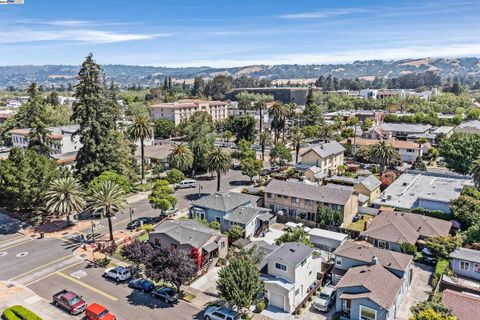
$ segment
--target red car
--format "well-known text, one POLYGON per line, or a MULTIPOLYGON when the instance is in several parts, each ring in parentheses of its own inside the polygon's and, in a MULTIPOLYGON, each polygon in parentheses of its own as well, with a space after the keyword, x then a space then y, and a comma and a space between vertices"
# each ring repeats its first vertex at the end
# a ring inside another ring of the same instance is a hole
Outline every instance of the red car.
POLYGON ((109 312, 109 310, 102 306, 96 303, 93 303, 87 307, 85 311, 85 315, 88 320, 116 320, 116 316, 115 316, 109 312))
POLYGON ((55 305, 67 311, 71 314, 76 315, 81 313, 85 310, 86 306, 86 302, 82 298, 82 297, 71 291, 63 290, 53 295, 53 301, 55 305))

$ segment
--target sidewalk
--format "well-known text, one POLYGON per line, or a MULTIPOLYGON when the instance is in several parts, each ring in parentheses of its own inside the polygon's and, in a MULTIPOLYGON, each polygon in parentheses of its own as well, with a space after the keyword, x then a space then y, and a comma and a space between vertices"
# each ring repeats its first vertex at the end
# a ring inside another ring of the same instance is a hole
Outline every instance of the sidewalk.
POLYGON ((71 320, 72 317, 53 306, 50 302, 42 298, 26 287, 18 285, 12 282, 0 282, 0 313, 5 309, 14 305, 22 305, 35 313, 44 320, 71 320), (12 288, 8 286, 13 285, 12 288))

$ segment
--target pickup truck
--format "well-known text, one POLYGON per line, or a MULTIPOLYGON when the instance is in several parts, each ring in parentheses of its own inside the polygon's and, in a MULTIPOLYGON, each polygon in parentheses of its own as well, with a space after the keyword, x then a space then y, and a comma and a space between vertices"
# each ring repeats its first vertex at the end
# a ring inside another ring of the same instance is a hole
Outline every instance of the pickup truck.
POLYGON ((63 309, 73 315, 81 314, 86 308, 87 304, 82 298, 82 297, 71 291, 63 290, 53 295, 53 303, 58 307, 63 309))

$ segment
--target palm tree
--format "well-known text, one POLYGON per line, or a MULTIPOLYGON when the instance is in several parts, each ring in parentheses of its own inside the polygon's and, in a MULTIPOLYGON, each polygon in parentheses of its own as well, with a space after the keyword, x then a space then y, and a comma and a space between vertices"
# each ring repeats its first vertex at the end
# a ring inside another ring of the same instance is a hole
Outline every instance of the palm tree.
POLYGON ((109 229, 110 237, 110 241, 113 241, 113 229, 112 222, 111 218, 117 213, 121 211, 125 207, 124 191, 119 185, 112 181, 101 181, 97 186, 93 188, 91 194, 88 198, 88 208, 94 212, 100 212, 103 216, 108 218, 109 229))
POLYGON ((190 170, 192 167, 194 158, 193 153, 184 143, 180 143, 175 145, 174 146, 171 153, 169 154, 167 159, 170 166, 179 170, 183 172, 190 170))
POLYGON ((219 148, 215 148, 212 152, 209 153, 207 160, 207 169, 209 173, 217 173, 217 192, 220 191, 221 175, 222 173, 225 174, 230 170, 231 162, 231 155, 223 151, 219 148))
POLYGON ((376 144, 371 147, 371 156, 373 161, 381 166, 381 171, 383 172, 386 168, 386 167, 392 160, 396 158, 397 154, 395 148, 388 144, 386 141, 383 140, 376 144))
POLYGON ((142 183, 145 183, 144 160, 144 140, 153 138, 153 128, 150 121, 149 117, 145 115, 138 115, 134 117, 132 124, 129 127, 127 133, 131 140, 136 141, 140 140, 141 154, 141 173, 142 183))
POLYGON ((259 128, 259 132, 262 133, 263 129, 263 111, 266 107, 267 102, 273 101, 273 97, 271 95, 257 94, 255 100, 255 108, 259 110, 260 120, 259 128))
POLYGON ((478 158, 473 163, 473 165, 471 171, 472 177, 476 188, 480 190, 480 157, 478 158))
POLYGON ((86 203, 82 186, 78 180, 72 177, 65 177, 53 180, 50 185, 49 189, 45 194, 46 207, 48 212, 60 216, 66 216, 67 221, 67 225, 71 225, 70 216, 71 214, 80 212, 85 207, 86 203))
POLYGON ((265 150, 265 146, 271 143, 272 141, 270 132, 266 131, 261 133, 260 132, 259 138, 261 147, 262 157, 262 161, 264 160, 265 150))
POLYGON ((275 133, 275 143, 277 143, 280 130, 284 130, 285 126, 285 119, 287 114, 287 110, 283 104, 278 102, 275 102, 269 110, 269 115, 273 118, 272 123, 272 128, 274 129, 275 133))
POLYGON ((305 137, 299 127, 295 127, 292 131, 292 136, 291 138, 294 145, 296 154, 295 159, 295 163, 298 163, 299 153, 301 144, 304 140, 305 137))
POLYGON ((245 91, 243 91, 236 95, 236 97, 238 102, 238 107, 243 110, 243 114, 246 114, 248 109, 250 109, 252 104, 253 99, 253 95, 252 94, 245 91))

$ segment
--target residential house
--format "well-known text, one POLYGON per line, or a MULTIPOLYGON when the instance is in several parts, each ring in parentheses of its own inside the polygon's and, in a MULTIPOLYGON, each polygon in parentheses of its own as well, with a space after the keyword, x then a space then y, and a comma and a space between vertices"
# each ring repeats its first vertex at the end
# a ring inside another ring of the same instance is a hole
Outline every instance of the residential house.
POLYGON ((264 206, 270 209, 274 212, 282 211, 288 215, 314 221, 318 207, 338 211, 343 214, 343 220, 346 225, 351 224, 352 219, 358 212, 358 195, 351 190, 340 189, 328 186, 307 184, 302 182, 284 181, 273 179, 264 189, 264 206))
POLYGON ((464 122, 457 126, 454 130, 455 133, 476 133, 476 134, 480 133, 480 120, 472 120, 470 121, 464 122))
POLYGON ((154 230, 149 233, 149 242, 158 247, 176 249, 182 249, 192 253, 193 256, 197 257, 197 264, 199 269, 214 258, 225 258, 228 251, 228 238, 217 231, 207 227, 194 220, 163 220, 154 230))
POLYGON ((347 240, 334 252, 334 266, 332 270, 333 282, 336 286, 337 290, 336 311, 343 313, 345 317, 352 320, 369 319, 381 320, 386 319, 395 319, 398 308, 405 294, 409 289, 412 276, 412 256, 374 247, 367 243, 347 240))
POLYGON ((257 262, 257 266, 261 273, 268 274, 268 261, 267 259, 270 254, 280 248, 280 246, 273 244, 267 242, 263 240, 259 241, 251 241, 243 247, 246 251, 254 249, 255 254, 260 257, 260 261, 257 262))
POLYGON ((271 210, 256 206, 258 197, 232 192, 217 192, 192 202, 190 210, 190 218, 196 218, 205 219, 211 222, 215 221, 219 223, 222 231, 228 231, 233 225, 239 225, 245 232, 244 237, 248 238, 254 235, 261 230, 265 229, 273 222, 274 216, 268 212, 271 210))
POLYGON ((320 269, 321 259, 313 259, 313 249, 302 243, 294 242, 282 244, 279 248, 268 255, 266 259, 267 261, 266 269, 267 273, 263 273, 261 277, 263 281, 265 290, 265 297, 269 300, 269 305, 289 313, 294 312, 295 308, 304 300, 309 290, 315 283, 317 279, 317 274, 320 269))
POLYGON ((401 140, 406 140, 407 136, 414 134, 424 134, 428 132, 432 127, 431 125, 418 124, 398 123, 387 123, 385 122, 378 125, 374 125, 370 133, 370 139, 378 139, 378 140, 391 138, 395 138, 401 140))
POLYGON ((314 246, 322 250, 329 252, 333 252, 348 238, 347 234, 317 228, 313 228, 308 232, 310 240, 314 246))
POLYGON ((207 112, 211 117, 214 122, 226 120, 228 117, 228 103, 220 101, 213 101, 189 99, 184 99, 169 103, 162 103, 154 105, 150 107, 150 112, 152 120, 155 120, 161 118, 173 120, 176 126, 181 123, 181 121, 189 119, 194 113, 201 111, 207 112))
POLYGON ((336 112, 325 113, 323 116, 324 120, 334 120, 338 117, 343 121, 347 121, 354 117, 355 117, 362 123, 367 119, 371 120, 374 125, 377 125, 384 122, 385 111, 369 110, 341 110, 336 112))
POLYGON ((412 210, 416 208, 423 208, 429 210, 439 210, 446 213, 450 213, 450 202, 459 197, 464 187, 472 184, 471 177, 448 172, 447 173, 423 171, 408 170, 399 177, 372 202, 376 207, 387 206, 404 210, 412 210))
POLYGON ((463 248, 458 248, 449 255, 451 268, 456 275, 464 277, 471 278, 476 280, 480 280, 480 251, 471 249, 463 248))
POLYGON ((15 112, 12 110, 0 110, 0 124, 4 123, 8 119, 14 116, 15 112))
POLYGON ((442 302, 445 306, 449 308, 452 314, 459 320, 469 320, 478 319, 480 315, 480 295, 476 295, 471 293, 454 291, 449 289, 447 289, 442 292, 442 302))
MULTIPOLYGON (((423 155, 429 147, 427 144, 421 145, 415 142, 411 141, 402 141, 390 139, 391 140, 384 140, 387 144, 392 146, 397 151, 401 158, 403 162, 415 161, 423 155)), ((360 148, 374 145, 378 144, 382 140, 366 139, 360 138, 352 139, 354 138, 349 138, 340 142, 341 144, 346 145, 350 145, 353 153, 356 153, 360 148)))
POLYGON ((452 222, 413 213, 389 211, 383 211, 377 215, 367 227, 367 229, 361 233, 361 236, 366 237, 367 241, 377 247, 382 249, 386 249, 401 252, 401 244, 406 243, 416 245, 418 240, 425 240, 431 237, 444 236, 448 236, 452 226, 452 222))
POLYGON ((353 186, 354 191, 359 194, 359 201, 360 205, 368 205, 381 194, 381 181, 371 174, 370 174, 366 176, 359 176, 356 178, 344 176, 333 176, 325 179, 330 187, 333 184, 338 184, 342 185, 353 186))
POLYGON ((331 142, 322 143, 311 147, 302 154, 300 164, 303 167, 316 167, 320 169, 320 173, 325 176, 331 175, 337 173, 337 167, 344 164, 344 154, 345 148, 336 141, 329 141, 331 142))

